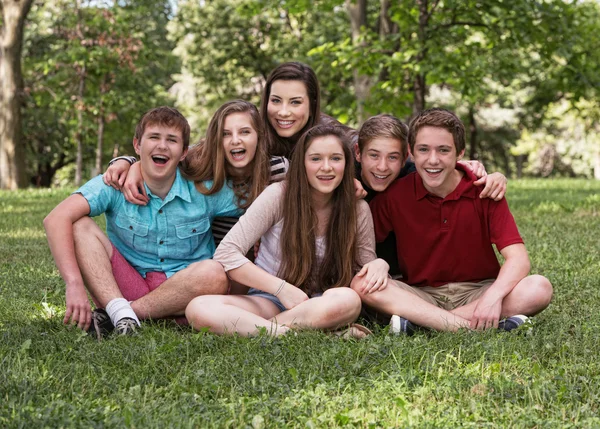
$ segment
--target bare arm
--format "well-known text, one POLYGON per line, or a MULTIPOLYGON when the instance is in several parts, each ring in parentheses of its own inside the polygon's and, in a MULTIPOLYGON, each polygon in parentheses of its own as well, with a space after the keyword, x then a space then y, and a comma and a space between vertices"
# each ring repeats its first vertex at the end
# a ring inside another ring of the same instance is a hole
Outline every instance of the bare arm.
POLYGON ((500 251, 506 262, 502 266, 496 280, 478 301, 477 305, 474 310, 470 325, 472 329, 485 329, 493 327, 497 329, 502 307, 502 300, 512 291, 519 281, 526 277, 530 269, 530 264, 528 254, 524 244, 520 243, 507 246, 500 251))
POLYGON ((144 185, 143 177, 141 171, 141 166, 139 162, 131 163, 124 159, 116 159, 107 169, 103 176, 104 183, 123 193, 127 201, 133 204, 142 205, 146 205, 149 200, 144 185))
POLYGON ((66 311, 64 321, 65 325, 70 319, 73 324, 77 323, 79 328, 88 330, 91 320, 91 307, 88 299, 83 280, 76 258, 73 234, 73 223, 90 213, 90 207, 86 199, 81 194, 75 194, 70 196, 53 209, 44 220, 44 225, 50 249, 58 269, 66 285, 66 311))

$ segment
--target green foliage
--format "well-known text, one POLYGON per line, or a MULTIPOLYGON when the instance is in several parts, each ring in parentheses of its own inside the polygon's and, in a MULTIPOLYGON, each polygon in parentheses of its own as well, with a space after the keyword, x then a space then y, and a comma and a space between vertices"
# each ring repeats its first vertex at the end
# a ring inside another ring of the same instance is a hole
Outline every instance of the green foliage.
POLYGON ((77 330, 61 325, 64 312, 64 287, 47 248, 41 222, 48 211, 69 194, 69 190, 36 190, 0 193, 0 396, 0 426, 5 427, 327 427, 573 427, 598 427, 600 369, 598 335, 600 251, 596 234, 600 226, 600 182, 577 180, 524 180, 510 183, 509 202, 528 248, 534 272, 546 275, 554 285, 555 295, 550 307, 536 318, 533 331, 513 334, 495 333, 420 333, 412 337, 389 337, 383 328, 364 341, 345 341, 320 333, 303 333, 274 340, 261 335, 256 338, 220 337, 163 322, 147 323, 136 338, 111 338, 98 344, 77 330))
POLYGON ((78 9, 73 1, 53 0, 34 6, 28 28, 25 61, 25 79, 28 95, 24 127, 30 158, 31 174, 39 184, 48 186, 57 169, 73 161, 75 154, 75 135, 77 128, 77 112, 83 112, 84 162, 92 164, 98 132, 97 120, 101 115, 106 123, 106 151, 111 153, 122 145, 129 147, 134 127, 140 115, 150 108, 167 102, 166 91, 172 82, 170 76, 178 67, 177 61, 171 52, 174 46, 166 38, 166 28, 171 12, 168 0, 159 5, 155 1, 140 0, 124 2, 88 2, 78 9), (81 78, 84 82, 83 101, 77 99, 81 78))

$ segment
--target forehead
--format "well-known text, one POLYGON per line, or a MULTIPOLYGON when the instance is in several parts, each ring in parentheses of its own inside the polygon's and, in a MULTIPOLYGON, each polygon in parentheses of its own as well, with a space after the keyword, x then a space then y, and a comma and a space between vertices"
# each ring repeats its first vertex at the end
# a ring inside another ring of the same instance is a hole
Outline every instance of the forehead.
POLYGON ((224 124, 224 128, 243 127, 249 126, 252 127, 252 118, 248 112, 237 112, 229 114, 225 119, 224 124))
POLYGON ((335 136, 323 136, 314 138, 310 144, 307 150, 307 154, 314 153, 344 153, 341 141, 335 136))
POLYGON ((169 135, 175 136, 180 139, 182 139, 182 134, 181 130, 175 127, 158 124, 148 124, 144 131, 143 136, 147 136, 152 134, 169 135))
POLYGON ((365 152, 370 151, 376 151, 380 153, 385 154, 396 152, 401 152, 402 144, 400 140, 394 138, 386 137, 379 137, 371 140, 365 145, 363 151, 365 152))
POLYGON ((275 80, 271 86, 271 95, 275 95, 284 98, 303 97, 307 97, 307 91, 306 86, 303 81, 297 80, 275 80))
POLYGON ((455 147, 453 135, 446 129, 437 127, 425 126, 418 131, 415 140, 415 145, 440 146, 450 146, 455 147))

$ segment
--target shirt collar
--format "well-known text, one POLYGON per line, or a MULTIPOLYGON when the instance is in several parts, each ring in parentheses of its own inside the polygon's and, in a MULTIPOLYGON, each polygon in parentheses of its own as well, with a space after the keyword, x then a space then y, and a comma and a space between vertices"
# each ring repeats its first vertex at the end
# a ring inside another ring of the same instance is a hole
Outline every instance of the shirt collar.
MULTIPOLYGON (((463 164, 457 163, 455 168, 465 174, 455 189, 443 199, 444 201, 451 200, 457 200, 461 197, 474 198, 478 197, 479 189, 472 183, 478 179, 469 168, 464 166, 463 164)), ((420 200, 424 198, 428 195, 432 195, 425 187, 422 179, 420 175, 416 172, 415 191, 417 200, 420 200)))
MULTIPOLYGON (((187 181, 182 177, 179 166, 176 171, 176 176, 171 188, 169 192, 163 201, 163 205, 173 200, 178 197, 187 202, 191 202, 191 197, 190 193, 189 188, 186 183, 187 181)), ((147 185, 144 183, 145 188, 147 193, 150 197, 159 198, 151 193, 151 192, 147 185)))

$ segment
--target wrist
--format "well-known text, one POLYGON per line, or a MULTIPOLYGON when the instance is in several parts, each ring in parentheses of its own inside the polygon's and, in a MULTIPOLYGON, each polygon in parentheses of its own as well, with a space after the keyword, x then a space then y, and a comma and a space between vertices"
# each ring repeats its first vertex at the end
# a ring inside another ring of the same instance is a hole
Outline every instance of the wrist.
POLYGON ((108 164, 109 167, 116 162, 120 160, 122 160, 126 161, 131 165, 133 165, 136 161, 137 163, 137 158, 136 158, 132 156, 128 156, 124 155, 125 156, 120 156, 112 159, 108 164))

